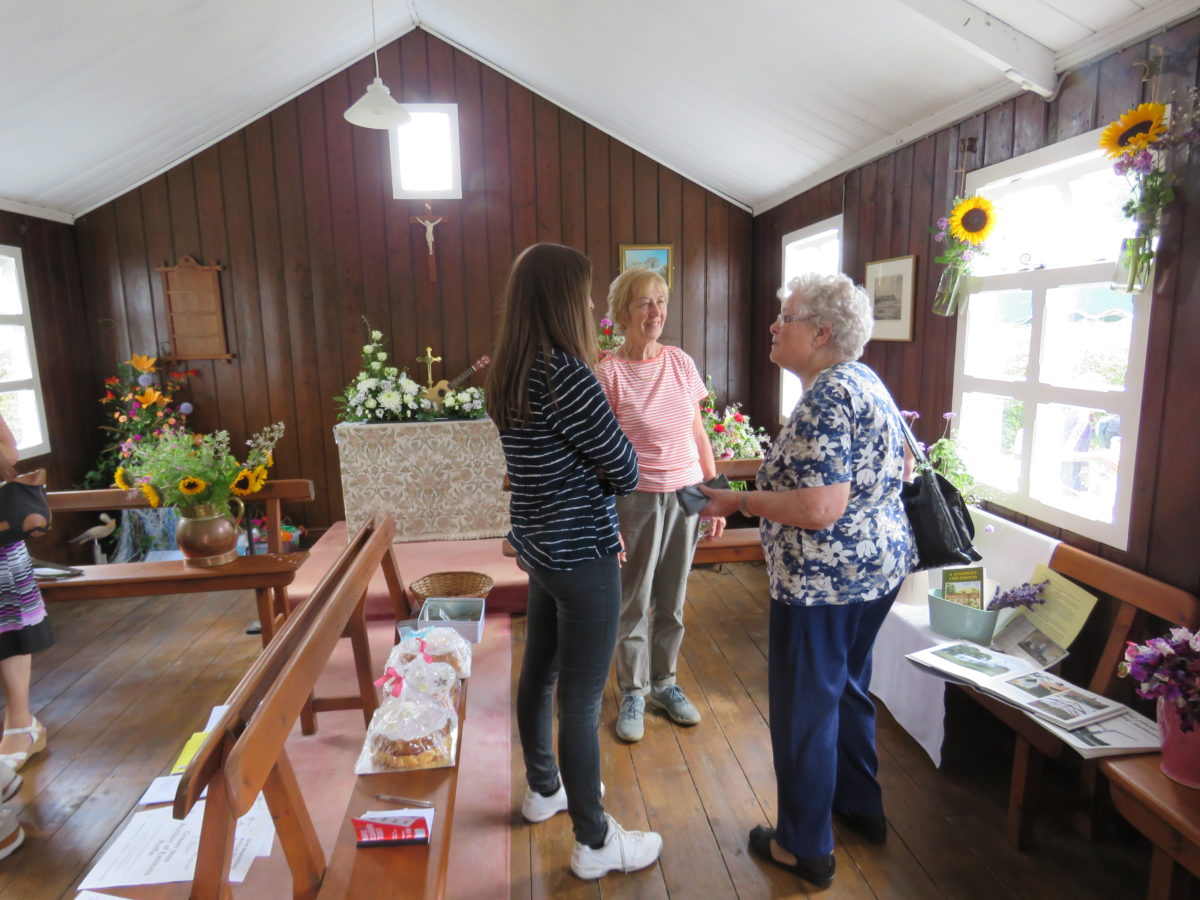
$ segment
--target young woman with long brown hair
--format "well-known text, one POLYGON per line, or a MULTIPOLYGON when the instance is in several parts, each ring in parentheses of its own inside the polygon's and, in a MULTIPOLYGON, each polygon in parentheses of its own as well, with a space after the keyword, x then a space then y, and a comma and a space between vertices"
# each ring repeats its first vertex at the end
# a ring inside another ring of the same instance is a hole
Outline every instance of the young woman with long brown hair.
POLYGON ((590 367, 595 357, 594 326, 590 312, 591 264, 583 254, 564 246, 538 243, 522 252, 514 262, 505 291, 503 318, 487 380, 488 410, 499 431, 511 485, 509 539, 529 577, 526 641, 517 697, 517 715, 528 784, 521 812, 528 821, 541 822, 566 809, 572 819, 575 840, 570 869, 580 878, 598 878, 612 870, 633 871, 655 862, 661 849, 661 838, 653 832, 624 831, 603 809, 599 765, 598 721, 604 688, 616 640, 621 597, 618 530, 614 495, 631 493, 639 481, 636 454, 620 428, 590 367), (555 688, 559 714, 558 762, 552 744, 555 688))

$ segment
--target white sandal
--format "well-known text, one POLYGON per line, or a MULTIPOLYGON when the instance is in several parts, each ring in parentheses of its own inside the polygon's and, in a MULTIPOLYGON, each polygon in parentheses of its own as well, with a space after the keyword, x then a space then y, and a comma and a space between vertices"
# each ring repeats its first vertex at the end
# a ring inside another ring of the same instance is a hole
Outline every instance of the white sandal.
POLYGON ((45 749, 47 742, 47 729, 34 718, 31 725, 23 728, 15 728, 4 731, 4 735, 25 734, 31 735, 32 741, 27 750, 8 754, 0 754, 0 763, 4 763, 15 772, 20 770, 31 756, 45 749))

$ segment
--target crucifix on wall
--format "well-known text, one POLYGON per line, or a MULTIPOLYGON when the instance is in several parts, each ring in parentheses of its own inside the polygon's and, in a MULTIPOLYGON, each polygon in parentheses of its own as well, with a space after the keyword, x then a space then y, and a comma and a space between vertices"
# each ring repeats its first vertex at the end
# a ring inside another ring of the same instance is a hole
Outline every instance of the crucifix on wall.
POLYGON ((447 220, 445 216, 434 217, 430 203, 426 203, 425 208, 427 212, 426 216, 410 216, 410 223, 422 225, 426 232, 425 237, 427 248, 427 267, 428 277, 431 282, 437 282, 437 273, 435 253, 435 238, 434 229, 447 220))

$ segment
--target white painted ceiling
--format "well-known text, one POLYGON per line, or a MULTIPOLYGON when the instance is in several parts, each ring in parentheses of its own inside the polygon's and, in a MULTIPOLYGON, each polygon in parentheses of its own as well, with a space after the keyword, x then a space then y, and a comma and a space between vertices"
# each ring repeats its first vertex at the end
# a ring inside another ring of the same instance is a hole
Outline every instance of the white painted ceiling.
MULTIPOLYGON (((748 0, 376 0, 377 41, 384 45, 420 25, 685 176, 757 212, 837 174, 1022 90, 1001 71, 1015 60, 1043 62, 1047 72, 1072 68, 1197 12, 1200 0, 971 0, 748 0), (978 47, 981 26, 990 55, 978 47)), ((0 207, 68 222, 168 169, 370 53, 372 22, 367 0, 0 0, 0 207)))

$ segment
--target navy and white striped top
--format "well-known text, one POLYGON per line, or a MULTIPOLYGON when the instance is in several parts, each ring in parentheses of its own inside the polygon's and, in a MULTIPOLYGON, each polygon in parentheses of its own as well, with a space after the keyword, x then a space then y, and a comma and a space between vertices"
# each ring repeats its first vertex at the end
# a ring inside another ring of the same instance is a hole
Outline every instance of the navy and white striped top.
POLYGON ((499 432, 511 485, 510 511, 512 526, 508 538, 523 563, 549 570, 569 570, 591 560, 619 553, 618 524, 613 494, 630 494, 638 484, 637 455, 620 427, 595 376, 583 361, 555 348, 548 364, 556 405, 547 386, 545 359, 535 361, 529 378, 530 422, 522 427, 499 432))

